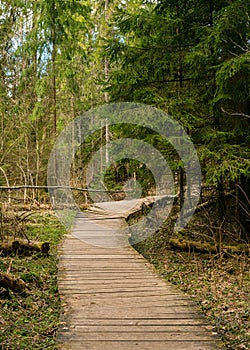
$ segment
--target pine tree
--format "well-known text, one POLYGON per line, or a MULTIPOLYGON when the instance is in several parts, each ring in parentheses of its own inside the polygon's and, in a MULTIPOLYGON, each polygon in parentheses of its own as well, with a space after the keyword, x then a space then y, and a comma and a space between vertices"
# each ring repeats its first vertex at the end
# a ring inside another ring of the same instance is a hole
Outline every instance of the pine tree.
MULTIPOLYGON (((109 56, 111 63, 110 95, 113 101, 134 101, 147 103, 161 108, 169 113, 182 124, 196 145, 200 156, 203 174, 203 182, 217 187, 218 211, 222 217, 226 208, 225 201, 225 189, 242 188, 242 193, 248 193, 249 183, 249 119, 249 2, 245 0, 230 1, 196 0, 191 2, 183 1, 159 0, 156 5, 150 1, 145 2, 137 1, 137 7, 131 1, 131 9, 127 4, 117 10, 116 21, 116 35, 109 45, 109 56)), ((242 204, 246 210, 247 199, 236 200, 239 212, 242 204)))

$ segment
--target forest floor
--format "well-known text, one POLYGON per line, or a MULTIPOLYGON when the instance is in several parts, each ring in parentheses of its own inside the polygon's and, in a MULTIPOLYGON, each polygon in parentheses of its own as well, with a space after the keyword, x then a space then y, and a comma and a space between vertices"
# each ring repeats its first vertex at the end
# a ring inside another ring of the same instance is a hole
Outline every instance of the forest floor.
MULTIPOLYGON (((0 287, 0 349, 6 350, 37 349, 55 349, 55 337, 59 322, 61 307, 57 284, 57 247, 62 238, 65 231, 58 221, 50 211, 37 211, 31 213, 25 222, 25 225, 20 224, 21 220, 18 220, 19 224, 25 227, 25 233, 29 239, 35 239, 43 242, 50 241, 50 248, 48 256, 38 252, 26 256, 20 255, 0 256, 0 271, 8 272, 11 276, 21 278, 25 283, 27 287, 25 291, 21 293, 11 291, 7 292, 5 289, 0 287)), ((16 224, 17 220, 13 220, 13 212, 6 225, 9 230, 12 224, 16 224)), ((15 217, 24 217, 23 212, 15 212, 15 217)), ((21 226, 13 228, 13 232, 19 230, 21 226)))
POLYGON ((201 311, 208 320, 213 328, 219 335, 223 342, 225 349, 236 350, 249 349, 250 339, 250 264, 249 253, 218 253, 218 254, 206 252, 184 251, 171 247, 169 241, 173 234, 173 231, 167 223, 162 229, 146 240, 134 246, 149 262, 153 264, 161 275, 168 281, 175 285, 190 296, 198 305, 201 311))

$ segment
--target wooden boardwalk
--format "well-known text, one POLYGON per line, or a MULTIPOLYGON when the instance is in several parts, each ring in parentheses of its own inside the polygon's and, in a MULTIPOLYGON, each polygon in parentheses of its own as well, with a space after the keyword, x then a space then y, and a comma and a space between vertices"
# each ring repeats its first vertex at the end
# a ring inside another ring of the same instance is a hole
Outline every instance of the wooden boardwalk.
POLYGON ((219 349, 219 344, 217 336, 213 334, 203 316, 199 314, 194 305, 187 297, 157 275, 152 266, 130 246, 126 244, 127 238, 122 229, 125 221, 118 215, 100 211, 83 213, 77 216, 72 234, 67 235, 62 245, 59 266, 59 290, 63 305, 63 312, 61 316, 61 324, 57 338, 58 349, 87 350, 149 350, 206 350, 219 349))

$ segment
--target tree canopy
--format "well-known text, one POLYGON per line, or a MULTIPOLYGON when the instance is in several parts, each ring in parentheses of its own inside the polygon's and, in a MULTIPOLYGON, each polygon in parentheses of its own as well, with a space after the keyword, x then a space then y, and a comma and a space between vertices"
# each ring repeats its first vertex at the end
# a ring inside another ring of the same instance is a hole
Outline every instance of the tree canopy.
MULTIPOLYGON (((67 124, 83 111, 108 102, 138 102, 154 106, 172 115, 184 128, 196 146, 201 162, 204 186, 213 186, 216 190, 219 210, 223 212, 225 208, 225 193, 232 189, 235 195, 237 211, 245 228, 249 223, 248 199, 249 185, 249 121, 250 117, 249 92, 250 76, 249 69, 250 53, 249 49, 250 41, 249 29, 250 5, 248 0, 200 0, 184 1, 161 0, 153 1, 142 0, 112 1, 73 0, 63 1, 58 0, 18 1, 2 0, 0 7, 0 72, 1 76, 0 85, 1 142, 0 151, 1 161, 0 184, 45 184, 47 160, 55 138, 67 124)), ((180 174, 183 169, 176 156, 157 135, 139 131, 140 138, 157 146, 168 159, 172 157, 172 170, 180 174)), ((127 133, 137 133, 133 126, 111 129, 109 137, 114 138, 127 133)), ((80 168, 81 156, 75 165, 80 168)), ((90 152, 93 145, 93 139, 88 146, 90 152)), ((118 166, 124 172, 125 163, 118 166)), ((131 162, 131 169, 137 168, 131 162)), ((106 178, 115 178, 112 174, 106 178)), ((119 177, 121 182, 125 174, 119 177)))

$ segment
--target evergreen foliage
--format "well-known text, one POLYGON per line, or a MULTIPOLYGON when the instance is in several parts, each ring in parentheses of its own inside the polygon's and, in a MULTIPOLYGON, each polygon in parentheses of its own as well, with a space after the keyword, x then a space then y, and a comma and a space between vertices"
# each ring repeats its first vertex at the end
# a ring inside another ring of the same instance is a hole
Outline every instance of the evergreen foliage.
POLYGON ((113 66, 109 92, 113 100, 144 102, 161 108, 169 113, 181 123, 195 143, 201 160, 204 185, 209 184, 217 187, 219 210, 223 212, 225 191, 238 185, 244 194, 249 192, 249 109, 249 58, 249 2, 244 0, 230 1, 175 1, 161 0, 156 5, 149 1, 143 2, 138 1, 137 11, 128 8, 118 9, 116 14, 117 36, 109 42, 108 53, 113 66))
MULTIPOLYGON (((23 183, 28 185, 45 184, 47 160, 55 137, 66 125, 80 113, 104 102, 133 101, 152 105, 172 115, 184 128, 196 146, 201 161, 204 185, 212 185, 217 189, 218 209, 222 211, 225 206, 225 196, 229 189, 235 191, 237 211, 246 210, 249 187, 249 121, 250 117, 249 92, 250 75, 249 70, 250 53, 249 22, 250 5, 248 0, 200 0, 184 1, 160 0, 156 1, 138 0, 119 1, 115 0, 97 2, 90 0, 70 1, 50 0, 46 1, 2 0, 0 7, 0 119, 1 138, 0 147, 1 164, 0 183, 6 185, 6 177, 10 184, 23 183)), ((112 139, 132 135, 152 144, 161 151, 170 163, 172 171, 182 177, 182 165, 176 153, 156 134, 125 124, 110 131, 112 139)), ((99 133, 84 145, 89 154, 102 144, 99 133)), ((80 152, 75 160, 73 173, 78 174, 82 168, 80 152)), ((117 167, 123 172, 127 161, 117 167)), ((243 223, 249 222, 249 210, 243 223)), ((115 178, 112 174, 106 178, 115 178)))

